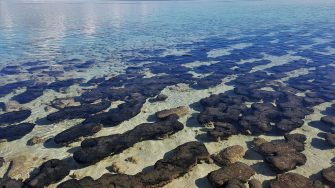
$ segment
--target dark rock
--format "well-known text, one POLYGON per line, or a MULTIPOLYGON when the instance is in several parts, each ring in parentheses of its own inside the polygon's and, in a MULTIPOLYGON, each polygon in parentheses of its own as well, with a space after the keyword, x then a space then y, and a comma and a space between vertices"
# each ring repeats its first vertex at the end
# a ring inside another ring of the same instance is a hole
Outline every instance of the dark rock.
POLYGON ((118 187, 127 188, 143 188, 144 186, 137 177, 129 175, 117 174, 105 174, 96 180, 90 177, 86 177, 80 180, 72 179, 66 181, 57 186, 57 188, 107 188, 109 187, 114 188, 118 187))
POLYGON ((22 180, 18 180, 12 179, 8 177, 3 177, 5 178, 0 178, 0 187, 3 188, 22 188, 24 184, 23 184, 22 180))
POLYGON ((151 139, 156 139, 162 137, 166 135, 170 135, 183 129, 183 124, 177 121, 177 116, 170 116, 165 120, 154 123, 146 123, 138 125, 134 129, 121 134, 112 135, 108 136, 95 138, 84 140, 81 144, 81 148, 75 152, 73 157, 76 161, 80 163, 89 164, 94 163, 112 154, 118 153, 132 146, 138 142, 151 139))
POLYGON ((95 104, 83 104, 80 106, 74 106, 66 107, 62 109, 61 110, 48 115, 46 118, 47 118, 47 120, 54 122, 58 122, 67 119, 87 118, 91 115, 94 114, 95 114, 104 110, 110 107, 111 103, 112 102, 106 101, 102 101, 102 102, 95 104))
POLYGON ((2 167, 5 162, 4 158, 2 157, 0 157, 0 169, 2 167))
POLYGON ((234 145, 226 148, 221 151, 216 155, 213 156, 214 161, 223 166, 229 164, 234 163, 238 161, 244 157, 245 153, 245 151, 243 147, 238 145, 234 145))
POLYGON ((12 100, 14 100, 20 103, 21 104, 25 104, 30 102, 34 100, 43 95, 44 89, 45 91, 46 84, 37 84, 39 85, 32 86, 28 86, 25 92, 22 93, 13 97, 12 96, 12 100))
POLYGON ((263 187, 261 182, 259 180, 255 179, 251 179, 248 183, 249 184, 249 188, 262 188, 263 187))
POLYGON ((332 126, 335 126, 335 116, 325 116, 321 118, 321 121, 332 126))
POLYGON ((270 188, 317 188, 312 180, 301 175, 294 173, 284 173, 286 174, 281 174, 277 175, 276 179, 270 181, 270 188))
POLYGON ((162 119, 163 119, 173 114, 177 115, 178 117, 182 117, 188 114, 189 112, 189 108, 185 106, 180 106, 178 107, 166 110, 163 110, 156 113, 157 118, 162 119))
POLYGON ((56 159, 52 159, 48 161, 44 163, 43 163, 39 169, 39 172, 28 179, 25 183, 29 186, 35 188, 41 188, 46 187, 51 184, 56 183, 60 181, 68 175, 69 175, 70 171, 70 170, 67 165, 63 161, 56 159))
POLYGON ((277 140, 269 142, 261 143, 257 149, 265 156, 265 160, 275 167, 277 170, 282 171, 288 171, 293 169, 304 164, 305 164, 307 159, 305 155, 299 152, 304 151, 304 147, 303 136, 298 134, 292 135, 294 136, 286 135, 286 138, 290 139, 288 140, 277 140))
POLYGON ((214 125, 214 129, 209 130, 207 133, 208 135, 216 140, 221 140, 226 139, 232 135, 237 135, 238 133, 238 131, 234 125, 227 123, 215 122, 214 125))
POLYGON ((81 83, 84 80, 80 78, 72 78, 74 79, 61 80, 61 81, 59 80, 52 83, 47 86, 48 89, 51 89, 59 92, 60 91, 65 88, 69 87, 73 85, 81 83))
POLYGON ((0 110, 2 111, 6 111, 6 104, 4 102, 0 102, 0 110))
POLYGON ((252 176, 256 173, 255 172, 252 168, 245 164, 240 162, 235 162, 237 163, 230 164, 221 168, 221 169, 214 171, 209 173, 207 177, 211 184, 215 187, 221 187, 231 180, 237 180, 246 183, 250 178, 252 176))
POLYGON ((335 186, 335 166, 331 166, 331 167, 324 169, 323 169, 321 173, 324 179, 329 183, 331 184, 329 185, 335 186))
POLYGON ((4 127, 0 127, 0 140, 2 139, 6 139, 7 141, 11 141, 15 140, 20 139, 32 131, 35 126, 35 124, 29 123, 23 123, 16 125, 12 125, 4 127))
POLYGON ((60 144, 64 144, 72 142, 82 137, 90 136, 98 132, 102 129, 102 125, 101 124, 91 123, 83 123, 74 126, 56 135, 54 139, 55 143, 60 144))
POLYGON ((108 112, 104 112, 99 114, 97 114, 85 120, 87 121, 84 122, 89 122, 100 123, 104 125, 104 127, 110 127, 115 126, 123 122, 124 121, 128 120, 140 113, 142 107, 145 102, 145 98, 142 95, 138 94, 133 94, 130 99, 125 100, 125 103, 119 104, 117 108, 109 110, 108 112))
POLYGON ((279 122, 276 125, 277 128, 281 131, 286 132, 290 132, 296 129, 301 127, 304 123, 304 121, 298 118, 293 118, 291 119, 283 119, 279 122))
POLYGON ((209 154, 204 144, 197 142, 189 142, 179 146, 169 153, 172 153, 171 157, 162 159, 156 162, 152 170, 145 172, 141 172, 135 175, 109 174, 105 174, 101 177, 94 181, 91 177, 86 177, 80 180, 71 179, 60 184, 57 188, 94 188, 109 187, 113 184, 113 187, 129 187, 133 188, 154 187, 161 187, 175 179, 182 176, 188 172, 196 165, 202 160, 209 160, 209 154))
POLYGON ((335 134, 327 133, 326 135, 326 139, 328 142, 329 143, 333 146, 335 146, 335 134))
POLYGON ((29 146, 33 146, 34 145, 39 144, 45 141, 47 139, 40 138, 42 137, 35 136, 33 137, 27 141, 27 145, 29 146))
POLYGON ((165 101, 168 97, 168 96, 164 94, 160 94, 158 95, 154 98, 149 101, 151 102, 160 102, 165 101))
POLYGON ((235 179, 231 179, 222 186, 220 187, 225 188, 247 188, 242 181, 235 179))
POLYGON ((188 172, 202 160, 208 161, 210 157, 208 152, 204 144, 195 141, 193 142, 189 142, 181 145, 174 149, 171 153, 172 158, 162 159, 156 162, 154 166, 154 170, 148 172, 144 172, 137 174, 143 184, 147 187, 161 187, 166 184, 170 182, 174 179, 180 177, 188 172))
POLYGON ((0 115, 0 125, 7 124, 11 124, 21 122, 25 120, 31 115, 31 111, 29 110, 22 110, 18 111, 14 111, 3 114, 0 115))

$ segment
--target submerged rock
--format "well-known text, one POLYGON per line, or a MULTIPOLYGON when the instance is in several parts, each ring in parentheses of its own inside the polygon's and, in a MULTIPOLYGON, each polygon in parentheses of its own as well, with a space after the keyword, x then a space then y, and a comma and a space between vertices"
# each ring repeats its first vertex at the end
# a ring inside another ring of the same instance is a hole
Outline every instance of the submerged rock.
POLYGON ((4 102, 0 102, 0 110, 2 111, 6 111, 6 104, 4 102))
POLYGON ((230 136, 238 134, 238 131, 235 126, 229 123, 215 122, 214 125, 214 129, 208 130, 207 134, 211 137, 215 139, 216 140, 221 140, 229 138, 230 136))
POLYGON ((326 135, 326 139, 330 145, 331 144, 333 146, 335 146, 335 134, 327 133, 326 135))
POLYGON ((321 121, 332 126, 335 126, 335 116, 325 116, 321 118, 321 121))
POLYGON ((310 179, 298 174, 294 173, 284 173, 286 174, 281 174, 277 175, 276 179, 270 181, 270 188, 322 188, 323 186, 322 184, 318 183, 317 184, 313 182, 314 181, 310 179))
POLYGON ((91 115, 94 114, 95 114, 106 109, 110 107, 111 103, 112 102, 105 101, 95 104, 83 104, 79 106, 74 106, 66 107, 62 109, 61 110, 48 115, 46 118, 47 118, 47 120, 54 122, 58 122, 67 119, 87 118, 91 115))
POLYGON ((10 124, 17 123, 21 122, 25 120, 31 115, 31 111, 29 110, 21 110, 19 111, 14 111, 6 113, 0 115, 0 126, 4 124, 10 124))
POLYGON ((5 162, 4 158, 2 157, 0 157, 0 169, 2 167, 5 162))
POLYGON ((229 164, 227 165, 218 170, 209 173, 207 177, 209 181, 213 186, 218 188, 220 187, 224 187, 225 184, 232 180, 237 180, 246 183, 254 174, 255 176, 255 172, 252 168, 245 164, 240 162, 235 162, 237 163, 229 164))
POLYGON ((322 171, 321 173, 324 179, 328 182, 333 186, 335 186, 335 165, 333 166, 332 166, 323 170, 322 171))
POLYGON ((55 143, 60 144, 66 144, 75 141, 81 137, 85 137, 90 136, 98 132, 102 129, 102 125, 101 124, 91 123, 83 123, 76 125, 56 135, 54 139, 55 143))
POLYGON ((67 165, 63 161, 56 159, 52 159, 42 164, 37 174, 28 179, 25 183, 30 187, 37 188, 41 188, 46 187, 51 184, 56 183, 60 181, 67 176, 70 172, 70 170, 67 165))
POLYGON ((185 106, 181 106, 179 107, 166 110, 163 110, 156 113, 157 118, 162 119, 163 119, 169 116, 174 114, 178 116, 178 117, 182 117, 188 114, 189 112, 189 108, 185 106))
POLYGON ((216 155, 215 155, 212 157, 215 161, 216 162, 223 166, 229 164, 234 163, 238 161, 244 157, 245 153, 245 151, 243 147, 238 145, 234 145, 226 148, 221 151, 216 155))
POLYGON ((8 140, 6 141, 11 141, 15 140, 20 139, 29 133, 34 129, 35 125, 36 124, 28 123, 23 123, 16 125, 12 125, 5 127, 0 127, 0 140, 3 139, 8 140))
POLYGON ((161 138, 162 137, 173 134, 183 129, 184 125, 177 121, 177 115, 173 115, 166 118, 165 120, 154 123, 147 123, 141 124, 137 126, 133 129, 122 134, 118 134, 102 137, 95 138, 84 140, 81 144, 81 148, 74 153, 74 158, 77 162, 87 164, 91 164, 103 159, 111 154, 119 153, 137 143, 145 140, 161 138))
POLYGON ((135 175, 109 174, 105 174, 101 177, 94 181, 91 177, 86 177, 80 180, 71 179, 60 184, 57 188, 93 188, 110 187, 111 184, 114 187, 129 187, 134 188, 153 187, 161 187, 175 179, 182 176, 188 172, 196 165, 202 160, 209 160, 209 154, 204 144, 199 142, 189 142, 179 146, 170 152, 172 153, 171 157, 162 159, 156 162, 152 170, 144 172, 141 172, 135 175))

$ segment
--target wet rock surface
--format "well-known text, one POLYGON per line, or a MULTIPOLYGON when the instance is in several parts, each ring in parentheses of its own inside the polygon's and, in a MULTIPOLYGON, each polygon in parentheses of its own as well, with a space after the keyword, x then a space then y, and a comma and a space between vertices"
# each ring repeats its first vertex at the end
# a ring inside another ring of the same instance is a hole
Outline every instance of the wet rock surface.
POLYGON ((5 162, 4 158, 2 157, 0 157, 0 169, 2 167, 5 162))
POLYGON ((321 173, 323 178, 332 186, 335 186, 335 166, 332 166, 323 170, 322 171, 321 173))
POLYGON ((15 140, 20 139, 29 133, 34 129, 35 125, 36 124, 28 123, 22 123, 20 124, 15 125, 11 125, 4 127, 0 127, 0 140, 3 139, 8 140, 6 141, 11 141, 15 140))
POLYGON ((304 165, 307 160, 306 156, 300 152, 304 150, 304 143, 306 139, 305 135, 296 134, 292 135, 286 135, 285 140, 277 140, 256 144, 256 149, 265 157, 265 161, 272 165, 275 169, 282 172, 287 171, 294 169, 298 166, 304 165))
POLYGON ((259 180, 255 179, 252 179, 248 182, 249 188, 262 188, 263 187, 261 182, 259 180))
POLYGON ((83 104, 79 106, 74 106, 66 107, 54 113, 50 114, 46 117, 48 121, 57 122, 67 119, 71 119, 86 118, 92 115, 102 111, 110 107, 111 103, 106 101, 107 102, 103 101, 103 102, 95 104, 83 104))
POLYGON ((0 115, 0 126, 6 124, 10 124, 17 123, 21 122, 25 120, 31 115, 31 111, 29 110, 21 110, 19 111, 14 111, 5 113, 0 115))
POLYGON ((178 117, 182 117, 188 114, 189 112, 189 108, 185 106, 181 106, 179 107, 178 107, 170 109, 160 111, 156 113, 156 117, 160 119, 163 119, 169 116, 174 114, 178 116, 178 117))
POLYGON ((333 146, 335 146, 335 134, 327 133, 326 135, 326 139, 330 145, 331 144, 333 146))
POLYGON ((156 162, 153 169, 147 172, 141 172, 135 175, 109 174, 105 174, 97 180, 93 180, 91 177, 86 177, 80 180, 71 179, 60 184, 57 188, 83 188, 108 187, 111 185, 118 187, 160 187, 185 174, 191 170, 198 163, 202 160, 209 160, 209 154, 204 144, 199 142, 189 142, 179 146, 170 152, 173 154, 169 157, 160 160, 156 162))
POLYGON ((281 174, 277 175, 276 179, 272 180, 271 179, 270 188, 312 188, 321 188, 324 186, 320 183, 317 183, 310 179, 298 174, 294 173, 284 173, 286 174, 281 174))
POLYGON ((164 136, 173 134, 183 129, 184 125, 177 121, 178 117, 175 115, 171 115, 165 120, 159 121, 155 123, 147 123, 141 124, 137 126, 133 129, 122 134, 118 134, 102 137, 95 138, 84 140, 81 144, 81 148, 75 152, 73 156, 76 161, 80 163, 87 164, 91 164, 96 162, 112 154, 119 153, 128 148, 133 146, 135 143, 140 142, 145 140, 162 138, 164 136))
POLYGON ((224 165, 222 166, 229 164, 234 163, 238 161, 244 157, 245 153, 245 151, 243 147, 238 145, 233 145, 235 146, 231 146, 224 149, 217 154, 212 157, 216 163, 217 162, 220 165, 224 165))
POLYGON ((335 126, 335 116, 325 116, 321 118, 321 121, 332 126, 335 126))
POLYGON ((255 173, 255 172, 252 168, 245 164, 240 162, 236 162, 236 163, 229 164, 225 166, 218 170, 209 173, 207 177, 209 181, 213 186, 214 187, 224 187, 232 180, 244 183, 248 182, 248 181, 255 173))
POLYGON ((98 132, 102 129, 102 125, 101 124, 93 123, 83 123, 74 126, 56 135, 54 139, 55 143, 60 144, 65 144, 73 142, 77 140, 81 137, 85 137, 90 136, 98 132))
POLYGON ((38 173, 34 175, 24 182, 29 186, 27 187, 40 188, 46 187, 49 185, 58 182, 68 175, 70 172, 70 170, 67 165, 63 161, 55 159, 52 159, 42 164, 38 171, 38 173))

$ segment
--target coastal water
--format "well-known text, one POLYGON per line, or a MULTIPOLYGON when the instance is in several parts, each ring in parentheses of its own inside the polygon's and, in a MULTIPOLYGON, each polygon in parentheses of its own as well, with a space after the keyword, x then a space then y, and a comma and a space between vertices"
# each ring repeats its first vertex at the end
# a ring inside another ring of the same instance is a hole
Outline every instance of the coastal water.
MULTIPOLYGON (((141 174, 154 169, 153 165, 183 144, 193 141, 205 145, 210 155, 216 153, 229 146, 240 145, 248 152, 241 161, 254 168, 256 178, 265 182, 280 174, 273 168, 280 168, 281 172, 292 171, 313 180, 319 180, 331 186, 319 172, 331 166, 335 158, 334 142, 329 135, 334 134, 335 117, 335 0, 282 0, 204 0, 168 1, 48 0, 0 0, 0 176, 0 186, 11 180, 22 183, 22 179, 32 187, 56 187, 61 182, 71 179, 81 179, 86 176, 96 179, 107 173, 126 174, 136 178, 143 178, 141 174), (285 133, 297 133, 307 136, 303 155, 308 159, 284 170, 250 147, 250 141, 259 136, 269 141, 284 138, 285 133), (37 178, 36 169, 52 159, 57 159, 62 172, 71 171, 47 182, 37 178), (173 109, 180 117, 174 120, 155 117, 156 112, 181 106, 187 108, 180 111, 173 109), (158 94, 164 94, 164 100, 157 99, 158 94), (154 123, 155 129, 144 123, 154 123), (228 123, 223 129, 220 123, 228 123), (180 122, 183 128, 178 127, 180 122)), ((212 187, 213 183, 206 179, 207 174, 222 167, 214 163, 202 163, 175 176, 172 172, 164 172, 171 180, 167 181, 159 180, 156 186, 177 187, 212 187)))

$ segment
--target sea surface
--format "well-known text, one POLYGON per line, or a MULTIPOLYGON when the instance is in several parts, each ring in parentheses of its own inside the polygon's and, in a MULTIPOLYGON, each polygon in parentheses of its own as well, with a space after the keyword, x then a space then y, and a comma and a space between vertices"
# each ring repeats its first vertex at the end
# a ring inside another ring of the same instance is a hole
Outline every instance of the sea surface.
MULTIPOLYGON (((7 181, 16 181, 19 185, 23 181, 33 187, 57 187, 60 183, 72 178, 79 180, 86 176, 96 179, 107 173, 126 174, 136 179, 151 170, 156 173, 153 164, 163 158, 169 158, 167 154, 178 150, 178 146, 193 141, 205 146, 211 155, 217 153, 228 146, 241 145, 247 153, 241 161, 254 168, 256 176, 265 186, 280 173, 290 171, 303 175, 312 181, 318 180, 330 186, 329 180, 319 175, 322 170, 333 165, 335 154, 335 103, 335 0, 166 0, 161 1, 57 0, 0 0, 0 176, 0 185, 7 181), (303 154, 307 160, 282 170, 250 146, 251 140, 260 136, 268 141, 282 139, 289 133, 298 133, 306 136, 303 154), (56 163, 65 175, 43 179, 38 172, 40 166, 56 158, 56 163), (186 107, 171 110, 179 115, 179 119, 173 116, 161 118, 155 112, 181 106, 186 107), (182 130, 172 125, 182 124, 182 130), (149 127, 167 125, 157 129, 149 127), (115 134, 121 135, 118 139, 114 140, 115 134), (228 123, 223 129, 221 123, 228 123)), ((211 187, 216 184, 206 178, 208 173, 222 168, 219 164, 207 161, 197 165, 191 170, 175 175, 165 172, 170 179, 155 186, 178 187, 211 187)), ((177 152, 172 160, 184 157, 177 152)))

